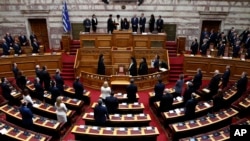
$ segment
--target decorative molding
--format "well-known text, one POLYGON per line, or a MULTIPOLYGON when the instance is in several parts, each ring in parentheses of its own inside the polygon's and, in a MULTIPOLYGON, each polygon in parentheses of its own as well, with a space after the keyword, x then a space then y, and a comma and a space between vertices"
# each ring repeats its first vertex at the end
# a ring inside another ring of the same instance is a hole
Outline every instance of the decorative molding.
POLYGON ((49 14, 50 10, 20 10, 22 14, 49 14))
POLYGON ((221 12, 207 11, 199 11, 199 14, 204 16, 207 15, 213 15, 226 16, 230 13, 228 12, 221 12))

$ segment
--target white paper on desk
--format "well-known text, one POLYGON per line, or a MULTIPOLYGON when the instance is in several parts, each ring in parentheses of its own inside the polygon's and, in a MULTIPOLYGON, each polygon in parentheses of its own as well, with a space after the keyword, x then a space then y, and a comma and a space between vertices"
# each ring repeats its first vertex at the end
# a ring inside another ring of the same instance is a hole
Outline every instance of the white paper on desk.
POLYGON ((140 129, 138 127, 134 127, 133 129, 134 131, 138 131, 140 129))
POLYGON ((112 129, 111 127, 106 127, 105 129, 109 131, 113 130, 112 129))
POLYGON ((114 117, 120 117, 120 115, 118 114, 114 114, 114 117))
POLYGON ((117 93, 117 95, 122 95, 122 93, 117 93))
POLYGON ((127 117, 132 117, 132 114, 127 114, 127 117))
POLYGON ((3 135, 5 135, 8 131, 4 128, 0 130, 0 133, 3 135))
POLYGON ((209 93, 211 91, 209 89, 205 88, 201 90, 205 91, 203 92, 209 93))
POLYGON ((98 127, 97 126, 93 126, 92 129, 94 130, 98 130, 98 127))
POLYGON ((34 102, 33 107, 38 107, 39 105, 35 103, 34 102))
POLYGON ((94 115, 94 113, 92 112, 90 112, 89 115, 94 115))
POLYGON ((126 98, 127 96, 127 94, 124 94, 123 97, 126 98))
POLYGON ((16 91, 12 91, 11 94, 12 95, 16 94, 16 91))
POLYGON ((45 94, 42 96, 46 97, 50 94, 45 94))
POLYGON ((127 105, 127 103, 123 103, 120 105, 127 105))
POLYGON ((204 104, 206 107, 210 107, 211 105, 206 102, 204 102, 204 104))
POLYGON ((142 113, 138 115, 141 117, 144 117, 145 115, 146 114, 142 113))
POLYGON ((146 127, 146 130, 152 130, 154 128, 150 127, 146 127))
POLYGON ((169 113, 174 113, 174 110, 170 110, 169 113))
POLYGON ((180 108, 180 111, 184 111, 184 108, 180 108))
POLYGON ((178 115, 181 111, 179 109, 175 109, 175 111, 178 115))
POLYGON ((158 69, 163 72, 167 71, 167 69, 163 68, 158 69))
POLYGON ((123 128, 119 128, 120 131, 125 131, 125 128, 121 127, 123 128))
POLYGON ((208 58, 211 58, 211 55, 207 55, 208 58))
POLYGON ((30 82, 29 79, 26 83, 27 84, 31 83, 30 82))
POLYGON ((182 97, 178 97, 180 96, 176 97, 176 98, 179 102, 182 101, 182 97))
POLYGON ((134 105, 139 105, 139 103, 138 102, 134 102, 134 105))
POLYGON ((85 127, 85 125, 80 125, 79 128, 84 129, 85 127))

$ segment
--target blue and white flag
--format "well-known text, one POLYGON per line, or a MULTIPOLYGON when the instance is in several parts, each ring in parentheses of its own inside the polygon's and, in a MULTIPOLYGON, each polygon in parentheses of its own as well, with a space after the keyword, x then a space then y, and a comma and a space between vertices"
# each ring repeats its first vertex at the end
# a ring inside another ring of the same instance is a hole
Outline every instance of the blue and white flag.
POLYGON ((71 25, 69 19, 68 11, 66 2, 65 0, 63 4, 62 15, 63 27, 65 32, 69 32, 71 29, 71 25))

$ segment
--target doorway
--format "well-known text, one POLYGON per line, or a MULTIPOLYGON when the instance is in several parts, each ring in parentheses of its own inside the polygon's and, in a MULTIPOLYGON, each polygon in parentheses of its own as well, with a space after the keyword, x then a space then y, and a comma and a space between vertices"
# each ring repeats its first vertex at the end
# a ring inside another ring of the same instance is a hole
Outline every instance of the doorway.
POLYGON ((48 34, 47 25, 46 19, 29 19, 29 21, 28 19, 29 23, 31 31, 31 32, 35 32, 34 33, 37 37, 37 39, 40 44, 40 45, 44 45, 44 51, 45 51, 50 49, 49 44, 48 34))
POLYGON ((207 28, 207 30, 210 34, 211 29, 214 29, 214 33, 215 33, 219 32, 217 31, 222 32, 218 30, 222 29, 220 28, 221 26, 221 21, 217 21, 207 20, 203 20, 202 23, 201 34, 203 32, 204 28, 207 28))

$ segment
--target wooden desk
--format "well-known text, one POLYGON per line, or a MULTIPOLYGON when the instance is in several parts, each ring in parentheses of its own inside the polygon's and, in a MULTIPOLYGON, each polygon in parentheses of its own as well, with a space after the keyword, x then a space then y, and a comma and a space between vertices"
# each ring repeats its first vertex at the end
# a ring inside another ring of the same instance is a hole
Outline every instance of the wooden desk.
MULTIPOLYGON (((151 120, 151 118, 149 114, 145 114, 141 113, 142 114, 131 114, 123 115, 117 114, 109 115, 110 118, 111 119, 106 122, 106 126, 117 127, 132 127, 139 126, 137 127, 145 126, 149 126, 149 124, 151 120)), ((94 114, 93 112, 91 113, 85 113, 82 118, 85 122, 86 125, 96 125, 94 119, 94 114)))
POLYGON ((13 124, 2 119, 0 119, 0 129, 1 131, 4 127, 7 131, 5 135, 0 134, 1 141, 2 140, 19 140, 32 141, 36 140, 43 141, 48 141, 52 140, 52 137, 50 136, 39 133, 37 133, 33 131, 22 128, 13 124))
POLYGON ((228 102, 228 101, 232 101, 232 99, 235 95, 237 92, 237 88, 234 86, 231 87, 231 88, 226 91, 225 92, 223 95, 223 99, 228 102))
MULTIPOLYGON (((79 112, 81 112, 83 110, 83 106, 84 102, 81 100, 71 98, 64 96, 60 96, 63 98, 62 101, 62 102, 66 104, 67 108, 78 111, 79 112)), ((44 95, 45 99, 46 102, 51 103, 51 94, 46 92, 44 95)))
MULTIPOLYGON (((124 113, 122 114, 131 113, 129 114, 135 113, 133 114, 138 113, 143 113, 144 108, 144 104, 143 103, 131 104, 124 103, 120 103, 117 110, 118 113, 124 113)), ((97 104, 98 103, 94 102, 91 107, 94 108, 97 104)))
POLYGON ((157 137, 159 134, 159 132, 157 128, 155 127, 144 127, 124 128, 113 127, 115 128, 105 127, 90 126, 84 125, 76 125, 72 128, 71 133, 73 133, 75 135, 75 139, 78 140, 84 141, 87 140, 97 140, 108 141, 112 140, 127 141, 136 141, 140 140, 147 141, 156 141, 157 137))
MULTIPOLYGON (((41 102, 40 100, 34 99, 33 98, 33 102, 36 104, 33 104, 33 109, 34 113, 36 113, 40 115, 44 114, 45 115, 47 116, 45 117, 49 117, 53 119, 57 119, 56 112, 56 108, 53 106, 49 104, 41 102)), ((74 116, 75 112, 76 111, 70 110, 69 111, 68 109, 67 114, 68 121, 74 116)))
MULTIPOLYGON (((117 93, 113 95, 115 96, 113 97, 117 97, 117 98, 120 103, 123 102, 127 102, 127 94, 117 93)), ((139 97, 138 92, 136 95, 136 98, 138 101, 139 97)), ((99 98, 102 98, 102 94, 100 94, 99 98)))
MULTIPOLYGON (((169 123, 181 121, 186 119, 184 118, 185 114, 185 108, 176 108, 178 109, 174 109, 167 112, 162 112, 161 114, 163 119, 165 123, 164 125, 168 125, 169 123)), ((204 114, 206 113, 213 108, 213 101, 200 101, 196 106, 195 112, 196 116, 202 115, 204 112, 204 114)))
MULTIPOLYGON (((45 134, 48 134, 52 136, 56 134, 55 133, 58 135, 60 134, 60 130, 64 124, 62 124, 55 120, 50 119, 37 115, 34 114, 33 121, 35 127, 34 128, 37 132, 41 132, 45 134)), ((19 110, 19 108, 10 106, 6 104, 0 107, 0 110, 6 114, 6 118, 8 121, 16 124, 22 126, 22 118, 21 114, 19 110)))
POLYGON ((195 135, 213 128, 217 128, 222 127, 231 123, 231 118, 239 113, 235 110, 232 108, 228 108, 230 109, 223 110, 214 114, 210 115, 203 116, 203 117, 192 120, 184 121, 185 122, 174 123, 169 125, 173 133, 174 139, 182 138, 184 137, 191 136, 195 135))
MULTIPOLYGON (((75 93, 75 92, 74 88, 69 86, 65 86, 64 89, 64 93, 68 96, 72 98, 76 98, 75 93)), ((89 105, 90 103, 90 98, 91 94, 90 91, 86 91, 86 89, 83 94, 83 99, 81 99, 85 102, 83 103, 89 105)))
MULTIPOLYGON (((193 137, 189 137, 180 139, 179 141, 190 141, 191 139, 195 139, 199 141, 202 140, 202 139, 204 140, 217 141, 223 141, 230 140, 230 125, 225 127, 224 127, 220 129, 216 130, 210 132, 197 135, 196 135, 193 137), (208 139, 204 139, 202 138, 207 138, 208 139)), ((250 125, 250 121, 246 118, 240 120, 235 123, 232 124, 234 125, 250 125)))

